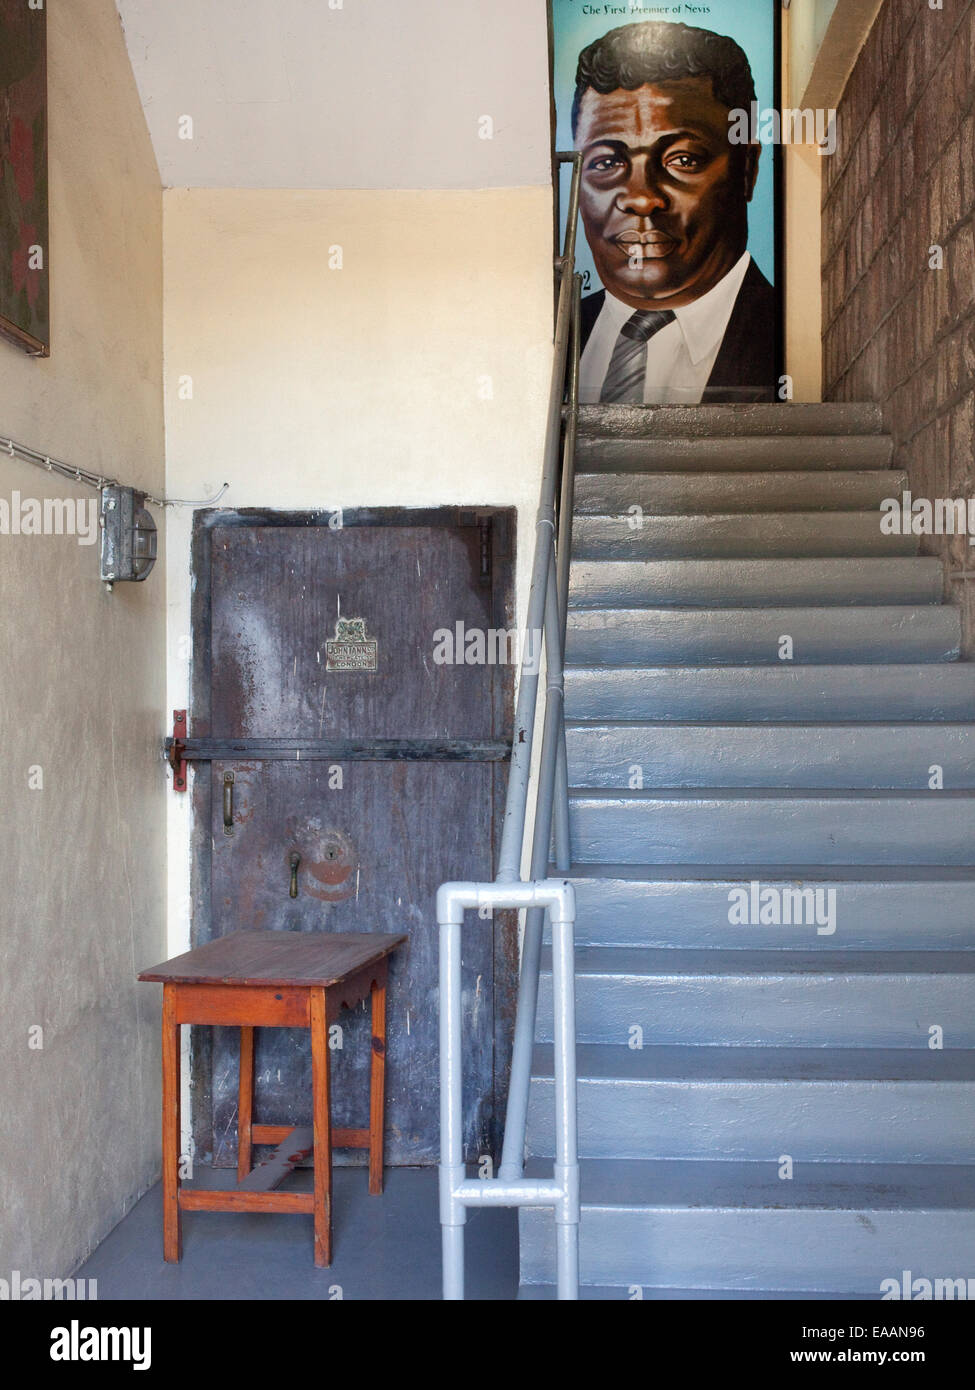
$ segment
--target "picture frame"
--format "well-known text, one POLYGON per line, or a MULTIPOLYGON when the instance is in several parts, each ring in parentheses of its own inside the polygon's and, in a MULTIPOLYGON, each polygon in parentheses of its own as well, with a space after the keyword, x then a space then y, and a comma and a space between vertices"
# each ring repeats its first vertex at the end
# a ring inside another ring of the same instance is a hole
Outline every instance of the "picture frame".
POLYGON ((0 0, 0 336, 33 355, 47 357, 50 352, 48 124, 47 75, 47 18, 44 0, 0 0))
MULTIPOLYGON (((583 49, 616 30, 661 27, 710 32, 710 39, 733 40, 746 58, 754 84, 754 100, 746 104, 759 154, 757 176, 750 192, 747 210, 747 240, 736 249, 748 251, 750 277, 763 281, 751 315, 739 315, 739 299, 712 371, 699 396, 677 392, 647 399, 664 403, 710 403, 789 399, 783 392, 784 353, 783 154, 780 142, 766 139, 764 119, 781 110, 781 15, 777 0, 715 0, 707 7, 637 3, 594 5, 577 0, 549 0, 549 49, 556 255, 564 237, 571 168, 566 162, 557 168, 554 153, 578 148, 574 102, 577 68, 583 49), (736 367, 746 357, 752 359, 739 376, 736 367)), ((583 311, 583 345, 584 349, 606 287, 598 271, 586 214, 586 169, 584 160, 581 216, 575 262, 582 279, 583 311)), ((660 223, 677 236, 676 218, 664 210, 660 223)), ((623 72, 633 71, 634 54, 623 52, 623 72)), ((593 383, 583 383, 581 400, 593 401, 593 383)), ((612 64, 612 55, 600 55, 599 65, 612 64)), ((656 216, 640 223, 645 229, 656 223, 656 216)), ((623 85, 632 90, 631 78, 624 76, 623 85)), ((700 56, 692 54, 691 71, 700 56)), ((664 64, 673 64, 672 53, 664 64)))

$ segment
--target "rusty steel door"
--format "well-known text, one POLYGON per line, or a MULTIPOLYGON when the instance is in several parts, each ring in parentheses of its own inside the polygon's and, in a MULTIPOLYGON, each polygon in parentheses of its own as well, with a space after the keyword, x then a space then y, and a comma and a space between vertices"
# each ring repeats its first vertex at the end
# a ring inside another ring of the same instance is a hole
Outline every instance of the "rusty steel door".
MULTIPOLYGON (((391 959, 387 1065, 386 1160, 395 1164, 433 1163, 438 1159, 438 947, 434 893, 444 879, 492 879, 510 739, 513 666, 444 662, 443 632, 512 628, 513 520, 509 511, 381 510, 346 513, 338 526, 326 516, 238 511, 200 514, 194 534, 194 671, 189 743, 203 750, 194 778, 194 945, 237 929, 314 932, 406 932, 410 940, 391 959)), ((516 925, 512 914, 497 914, 464 935, 468 1012, 465 1054, 466 1132, 470 1157, 496 1152, 506 1086, 517 971, 516 925)), ((235 1162, 238 1034, 230 1028, 193 1030, 194 1139, 198 1159, 224 1167, 235 1162)), ((255 1119, 262 1124, 306 1124, 311 1110, 310 1044, 305 1030, 263 1030, 257 1034, 255 1119)), ((340 1018, 331 1038, 334 1123, 351 1129, 364 1124, 368 1111, 369 1017, 359 1009, 340 1018)), ((365 1162, 365 1154, 336 1154, 337 1161, 365 1162)))

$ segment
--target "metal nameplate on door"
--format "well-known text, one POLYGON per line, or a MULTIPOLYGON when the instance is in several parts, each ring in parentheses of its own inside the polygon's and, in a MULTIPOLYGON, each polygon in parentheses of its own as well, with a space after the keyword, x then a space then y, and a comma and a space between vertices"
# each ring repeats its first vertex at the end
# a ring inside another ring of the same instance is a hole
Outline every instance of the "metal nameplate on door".
POLYGON ((365 622, 364 618, 339 618, 336 623, 335 637, 326 641, 326 672, 377 671, 378 642, 366 636, 365 622))

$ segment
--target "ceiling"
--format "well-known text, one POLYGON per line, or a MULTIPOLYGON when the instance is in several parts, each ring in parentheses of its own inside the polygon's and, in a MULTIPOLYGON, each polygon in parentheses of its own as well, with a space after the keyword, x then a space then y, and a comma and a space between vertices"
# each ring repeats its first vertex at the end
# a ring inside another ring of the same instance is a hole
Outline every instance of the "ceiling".
POLYGON ((165 186, 351 189, 475 188, 547 184, 551 180, 546 0, 116 0, 163 182, 165 186), (193 139, 180 139, 180 119, 192 116, 193 139), (480 137, 483 116, 491 117, 494 138, 480 137))

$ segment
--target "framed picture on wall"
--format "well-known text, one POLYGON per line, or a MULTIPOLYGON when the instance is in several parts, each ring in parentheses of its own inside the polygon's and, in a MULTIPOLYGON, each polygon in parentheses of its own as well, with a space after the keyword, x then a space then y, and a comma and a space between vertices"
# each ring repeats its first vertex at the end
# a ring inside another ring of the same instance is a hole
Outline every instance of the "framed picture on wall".
MULTIPOLYGON (((706 5, 594 5, 575 0, 550 0, 556 149, 581 151, 580 232, 576 260, 583 277, 581 400, 589 403, 672 404, 771 401, 781 398, 780 145, 766 137, 779 101, 779 26, 776 0, 712 0, 706 5)), ((571 169, 563 165, 559 202, 564 225, 571 169)))
POLYGON ((50 312, 48 254, 48 216, 46 10, 42 0, 0 0, 0 335, 33 354, 47 356, 50 349, 50 312))

